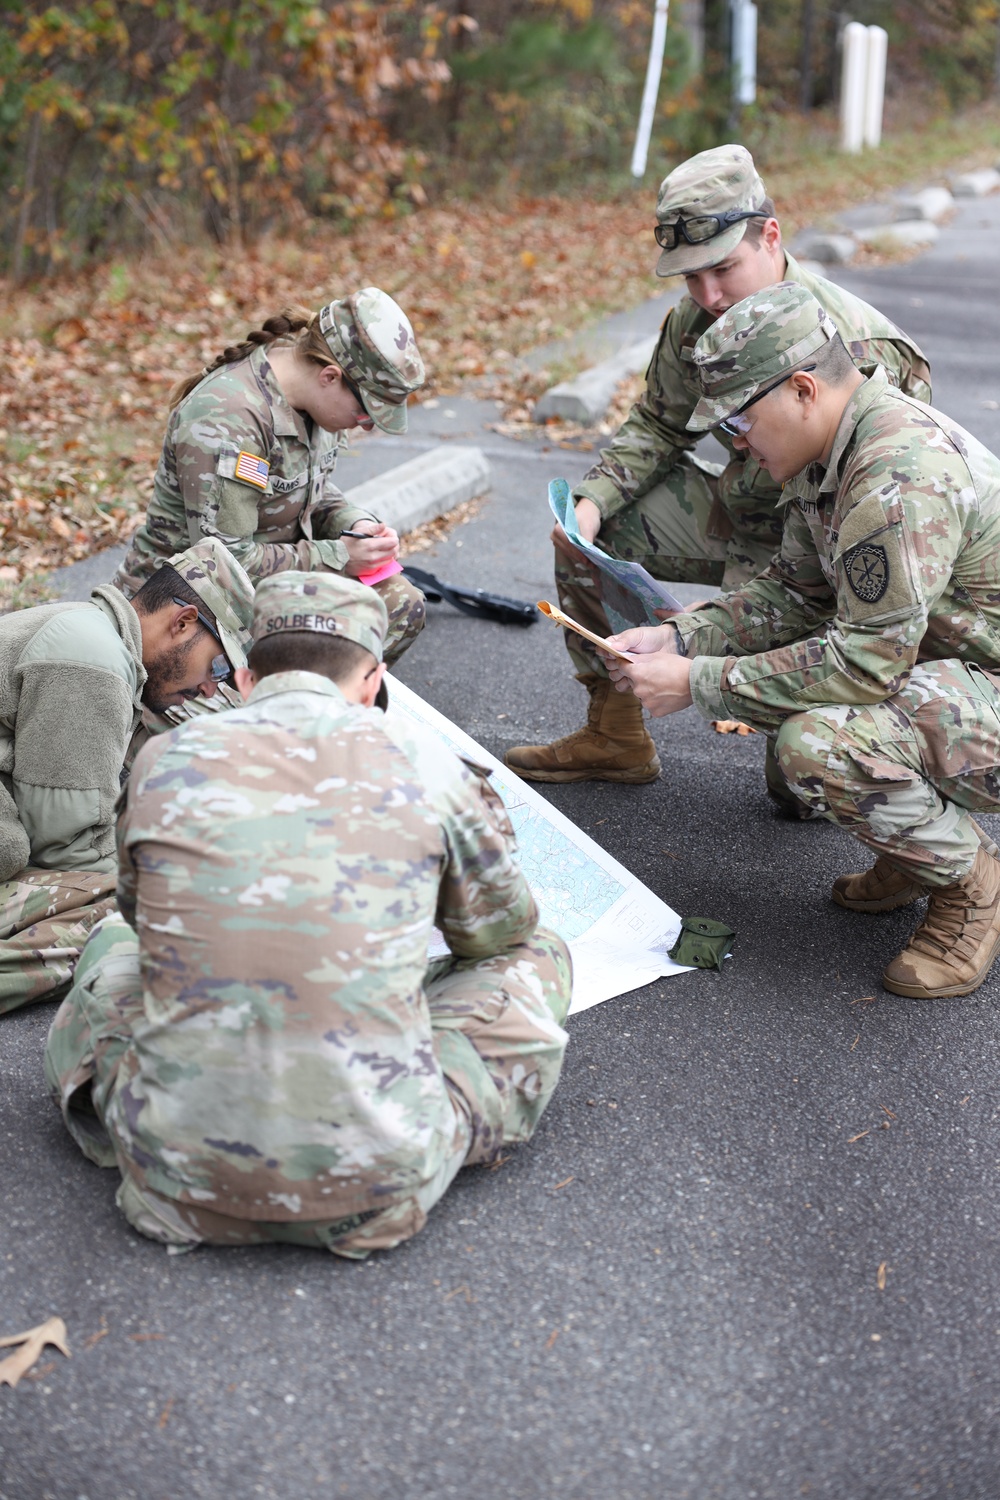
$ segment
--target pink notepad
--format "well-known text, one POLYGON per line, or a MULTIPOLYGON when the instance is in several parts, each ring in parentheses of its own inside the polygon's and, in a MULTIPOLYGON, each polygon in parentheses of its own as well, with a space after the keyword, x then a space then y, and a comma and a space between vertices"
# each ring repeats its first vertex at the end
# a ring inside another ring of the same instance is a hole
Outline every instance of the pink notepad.
POLYGON ((358 575, 358 581, 370 586, 382 581, 402 571, 402 565, 398 560, 392 559, 370 571, 358 575))

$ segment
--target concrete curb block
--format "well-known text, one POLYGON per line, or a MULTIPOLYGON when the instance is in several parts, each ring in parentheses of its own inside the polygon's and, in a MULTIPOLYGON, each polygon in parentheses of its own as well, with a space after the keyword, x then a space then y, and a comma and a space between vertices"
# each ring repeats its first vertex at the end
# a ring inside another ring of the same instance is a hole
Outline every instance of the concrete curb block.
POLYGON ((605 412, 619 382, 630 374, 640 373, 646 369, 658 341, 658 334, 630 345, 611 358, 584 371, 573 379, 550 388, 537 403, 534 412, 534 421, 541 422, 553 417, 586 424, 596 421, 605 412))
POLYGON ((989 195, 1000 188, 1000 172, 993 168, 985 168, 957 175, 951 179, 951 190, 956 198, 971 198, 989 195))
POLYGON ((955 207, 954 199, 947 188, 936 186, 930 186, 918 192, 900 197, 896 202, 894 218, 898 222, 925 221, 937 223, 947 216, 955 207))
POLYGON ((443 444, 344 492, 350 504, 370 511, 402 534, 429 520, 441 515, 463 502, 480 496, 490 488, 492 477, 491 465, 479 447, 443 444))
POLYGON ((848 264, 856 253, 858 246, 853 234, 832 232, 811 234, 807 232, 796 245, 795 252, 796 260, 813 259, 825 266, 829 265, 848 264))
POLYGON ((911 219, 877 226, 857 231, 857 237, 860 242, 877 248, 880 244, 896 247, 915 247, 933 244, 939 237, 939 227, 929 220, 911 219))

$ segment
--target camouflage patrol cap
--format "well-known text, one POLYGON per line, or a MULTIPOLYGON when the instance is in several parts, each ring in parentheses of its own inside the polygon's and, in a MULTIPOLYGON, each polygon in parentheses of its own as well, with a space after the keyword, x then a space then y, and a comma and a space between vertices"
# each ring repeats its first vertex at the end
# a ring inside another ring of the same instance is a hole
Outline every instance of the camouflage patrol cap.
POLYGON ((352 641, 361 646, 380 662, 383 656, 383 643, 388 630, 388 614, 382 599, 373 588, 341 574, 287 571, 265 578, 258 587, 253 609, 253 633, 255 642, 288 633, 313 633, 329 635, 352 641))
POLYGON ((799 283, 783 282, 763 289, 731 307, 701 336, 691 355, 703 392, 686 427, 691 431, 707 430, 736 413, 831 340, 840 337, 836 325, 812 293, 799 283))
POLYGON ((249 576, 225 546, 215 538, 208 538, 182 552, 156 562, 156 568, 168 563, 198 596, 214 619, 223 649, 233 668, 246 666, 247 653, 252 644, 251 625, 254 607, 254 588, 249 576))
MULTIPOLYGON (((658 224, 675 223, 679 216, 684 219, 759 209, 768 195, 750 154, 742 145, 728 144, 698 154, 682 164, 665 178, 659 190, 656 213, 658 224)), ((742 241, 751 220, 741 219, 699 244, 689 244, 681 237, 675 248, 663 250, 656 268, 657 276, 684 275, 719 264, 742 241)))
POLYGON ((410 322, 394 300, 378 288, 368 287, 342 300, 331 302, 320 311, 320 328, 335 360, 354 384, 358 386, 365 409, 378 427, 389 433, 405 433, 407 429, 406 399, 425 382, 425 369, 410 322))

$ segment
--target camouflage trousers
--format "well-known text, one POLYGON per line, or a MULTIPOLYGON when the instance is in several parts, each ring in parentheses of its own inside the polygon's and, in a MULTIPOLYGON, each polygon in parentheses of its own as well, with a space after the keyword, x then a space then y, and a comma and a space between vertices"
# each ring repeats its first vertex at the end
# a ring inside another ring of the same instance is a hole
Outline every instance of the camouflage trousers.
POLYGON ((572 975, 568 949, 560 937, 541 928, 528 941, 481 960, 440 959, 430 965, 425 984, 432 1025, 433 1046, 455 1114, 459 1148, 418 1191, 379 1210, 329 1221, 245 1221, 153 1192, 131 1173, 125 1152, 106 1123, 123 1055, 131 1045, 133 1024, 144 1014, 138 940, 132 928, 117 914, 94 930, 79 964, 73 986, 54 1019, 46 1044, 45 1069, 50 1091, 72 1136, 92 1162, 122 1171, 117 1203, 131 1225, 146 1236, 180 1248, 284 1242, 327 1249, 347 1258, 362 1259, 374 1250, 391 1248, 417 1233, 461 1167, 494 1160, 503 1146, 529 1139, 555 1088, 568 1036, 562 1028, 570 1002, 572 975))
MULTIPOLYGON (((737 531, 718 501, 720 467, 687 455, 672 468, 666 479, 602 524, 597 541, 602 550, 619 559, 641 563, 652 576, 665 582, 686 582, 735 588, 764 569, 780 542, 780 523, 774 535, 737 531)), ((555 547, 555 580, 562 610, 599 635, 611 633, 602 594, 606 582, 581 554, 571 555, 555 547)), ((564 631, 565 644, 577 672, 608 676, 603 662, 585 640, 569 630, 564 631)))
POLYGON ((54 999, 70 982, 77 960, 92 928, 115 907, 116 872, 61 872, 28 867, 12 880, 0 884, 0 1015, 44 999, 54 999))
POLYGON ((916 664, 903 690, 882 703, 865 707, 829 706, 797 714, 783 724, 777 739, 778 762, 789 787, 801 801, 854 834, 875 853, 884 855, 926 887, 953 885, 971 870, 979 844, 969 813, 1000 809, 1000 673, 989 674, 956 660, 916 664))

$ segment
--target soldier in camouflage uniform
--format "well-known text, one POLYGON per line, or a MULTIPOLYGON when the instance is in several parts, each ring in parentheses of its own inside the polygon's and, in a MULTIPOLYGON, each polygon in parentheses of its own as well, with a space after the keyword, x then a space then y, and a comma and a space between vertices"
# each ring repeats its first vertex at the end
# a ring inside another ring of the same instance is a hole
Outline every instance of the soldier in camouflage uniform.
MULTIPOLYGON (((868 375, 881 364, 894 384, 921 400, 930 400, 929 369, 919 348, 887 318, 842 288, 803 269, 782 249, 780 227, 750 154, 740 145, 726 145, 697 155, 670 174, 659 189, 654 233, 661 248, 657 275, 685 277, 688 294, 667 315, 647 375, 647 388, 597 464, 573 491, 580 532, 615 557, 641 562, 655 578, 735 588, 764 569, 781 542, 780 486, 723 434, 730 461, 724 466, 701 459, 694 451, 700 436, 686 427, 701 392, 692 353, 699 339, 728 307, 769 285, 788 279, 807 287, 824 305, 861 370, 868 375)), ((660 764, 636 698, 611 694, 601 657, 569 630, 565 641, 578 676, 590 695, 588 726, 551 744, 514 747, 506 755, 507 764, 525 779, 557 782, 590 779, 644 783, 659 776, 660 764)), ((601 597, 600 576, 557 530, 553 535, 559 600, 566 613, 602 636, 610 630, 601 597)), ((768 757, 768 786, 783 811, 800 815, 768 757)))
POLYGON ((780 551, 765 571, 744 586, 656 629, 624 632, 615 642, 640 653, 638 662, 611 669, 657 715, 692 703, 708 718, 724 715, 776 733, 779 765, 793 794, 812 810, 849 830, 878 856, 871 870, 836 881, 833 900, 852 911, 880 912, 929 896, 928 914, 903 953, 888 965, 882 981, 894 993, 921 999, 965 995, 984 982, 1000 946, 1000 864, 972 812, 1000 809, 1000 460, 948 418, 894 388, 881 369, 867 379, 854 367, 832 321, 807 289, 788 282, 740 302, 703 335, 693 354, 704 392, 689 423, 694 432, 726 423, 733 442, 780 483, 787 517, 780 551))
MULTIPOLYGON (((407 397, 424 383, 425 370, 409 320, 391 297, 371 286, 316 313, 294 308, 270 320, 172 393, 172 407, 150 506, 114 581, 129 598, 149 575, 156 561, 207 537, 221 539, 255 582, 283 570, 328 570, 354 577, 371 573, 398 556, 398 534, 368 512, 349 504, 334 481, 334 467, 347 430, 355 426, 405 434, 407 397)), ((375 585, 390 615, 387 659, 391 665, 415 639, 425 620, 424 596, 398 572, 375 585)))
POLYGON ((430 732, 372 706, 380 687, 386 614, 379 596, 350 580, 327 574, 281 573, 257 590, 251 670, 237 675, 246 706, 195 720, 143 748, 130 779, 119 829, 121 914, 94 931, 48 1039, 46 1073, 69 1128, 89 1158, 122 1172, 118 1203, 139 1232, 176 1246, 289 1241, 359 1258, 414 1235, 462 1165, 492 1161, 504 1144, 529 1139, 559 1077, 571 983, 569 952, 558 936, 537 928, 536 904, 518 865, 510 822, 484 771, 459 760, 430 732), (428 964, 428 941, 437 922, 452 954, 428 964))
POLYGON ((253 597, 251 581, 220 543, 206 540, 162 566, 130 604, 114 587, 96 588, 91 601, 49 604, 9 614, 0 619, 0 1014, 64 990, 89 930, 114 906, 116 871, 114 812, 127 751, 145 713, 158 713, 199 693, 214 693, 217 681, 245 664, 253 597))

